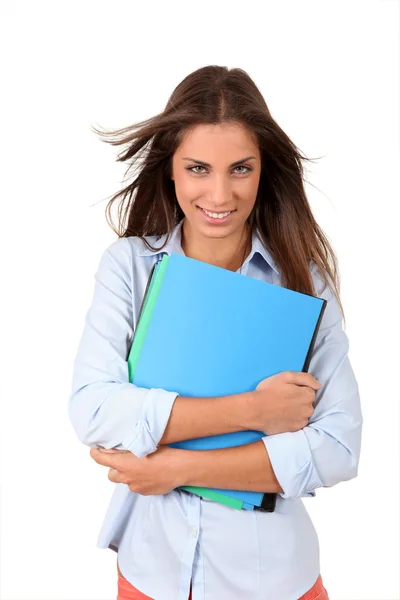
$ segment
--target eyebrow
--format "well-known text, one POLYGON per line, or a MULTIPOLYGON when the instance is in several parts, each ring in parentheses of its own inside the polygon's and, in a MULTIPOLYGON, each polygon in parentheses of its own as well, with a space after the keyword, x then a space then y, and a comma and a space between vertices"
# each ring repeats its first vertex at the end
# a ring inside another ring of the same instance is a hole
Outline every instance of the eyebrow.
MULTIPOLYGON (((256 159, 256 157, 254 156, 249 156, 234 162, 230 165, 228 166, 232 167, 236 166, 244 162, 252 159, 256 159)), ((182 159, 195 162, 201 164, 202 166, 211 167, 211 165, 210 164, 200 160, 187 157, 186 157, 182 159)))

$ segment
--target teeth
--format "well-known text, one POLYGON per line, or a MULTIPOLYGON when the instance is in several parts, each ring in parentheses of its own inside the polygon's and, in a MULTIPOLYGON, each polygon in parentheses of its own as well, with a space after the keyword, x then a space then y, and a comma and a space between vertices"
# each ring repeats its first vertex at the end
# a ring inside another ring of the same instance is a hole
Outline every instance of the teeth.
POLYGON ((227 213, 222 213, 218 214, 216 213, 212 213, 203 209, 202 209, 206 214, 214 218, 219 219, 223 218, 229 215, 231 211, 225 212, 227 213))

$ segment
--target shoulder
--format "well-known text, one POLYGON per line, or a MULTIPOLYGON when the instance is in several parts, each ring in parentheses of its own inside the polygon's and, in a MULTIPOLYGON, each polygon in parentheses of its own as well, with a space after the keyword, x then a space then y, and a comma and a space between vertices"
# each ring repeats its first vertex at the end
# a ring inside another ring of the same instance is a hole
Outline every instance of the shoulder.
MULTIPOLYGON (((104 251, 115 260, 119 262, 123 262, 133 264, 136 260, 141 258, 141 254, 148 249, 142 238, 135 236, 129 236, 125 237, 120 237, 109 245, 104 251)), ((153 246, 159 238, 156 236, 145 236, 145 239, 153 246)))
POLYGON ((325 300, 326 302, 325 308, 321 324, 321 329, 329 328, 339 323, 342 323, 343 315, 338 301, 334 292, 334 285, 331 278, 324 268, 322 273, 320 269, 313 260, 310 264, 310 271, 313 281, 315 293, 315 296, 325 300))
MULTIPOLYGON (((131 290, 136 286, 141 286, 147 283, 149 272, 153 261, 149 258, 148 249, 143 240, 137 236, 120 237, 114 241, 105 248, 101 257, 98 272, 98 276, 103 277, 104 281, 113 282, 110 286, 115 285, 119 282, 126 286, 131 290)), ((145 239, 152 245, 157 243, 157 236, 145 236, 145 239)))

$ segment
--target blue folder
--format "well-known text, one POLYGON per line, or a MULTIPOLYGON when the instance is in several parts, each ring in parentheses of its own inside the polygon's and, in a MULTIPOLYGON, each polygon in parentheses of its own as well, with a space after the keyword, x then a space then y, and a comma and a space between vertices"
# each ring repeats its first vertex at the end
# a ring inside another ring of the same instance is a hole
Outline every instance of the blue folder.
MULTIPOLYGON (((326 305, 326 300, 249 277, 184 256, 172 253, 164 256, 154 266, 147 285, 128 362, 132 382, 137 386, 175 391, 184 396, 201 397, 225 396, 254 390, 261 380, 283 371, 307 371, 311 357, 316 336, 326 305)), ((267 434, 261 431, 241 431, 171 443, 170 447, 194 450, 203 450, 238 446, 258 441, 267 434)), ((222 498, 224 503, 238 508, 272 511, 275 507, 276 494, 248 491, 207 488, 216 501, 222 498)), ((185 490, 204 496, 204 488, 193 486, 180 486, 185 490)))

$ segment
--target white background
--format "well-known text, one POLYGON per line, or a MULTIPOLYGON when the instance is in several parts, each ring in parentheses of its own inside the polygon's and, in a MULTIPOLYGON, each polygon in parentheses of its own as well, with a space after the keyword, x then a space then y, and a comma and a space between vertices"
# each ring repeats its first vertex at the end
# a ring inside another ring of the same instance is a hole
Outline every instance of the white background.
POLYGON ((126 126, 162 111, 172 90, 187 74, 208 63, 244 68, 259 87, 275 119, 307 157, 323 157, 308 167, 306 191, 316 217, 338 254, 350 349, 349 356, 360 387, 364 422, 359 477, 328 489, 319 489, 315 498, 303 499, 319 534, 323 581, 331 600, 399 600, 399 267, 399 2, 395 0, 259 2, 218 1, 186 2, 67 1, 61 2, 1 2, 1 234, 2 285, 1 336, 1 599, 6 600, 115 600, 117 591, 116 553, 96 548, 97 536, 115 484, 107 480, 108 469, 95 463, 75 435, 67 415, 73 361, 93 291, 94 275, 101 253, 116 237, 105 221, 106 200, 119 189, 126 166, 115 163, 117 149, 103 142, 89 130, 91 125, 112 128, 126 126))

